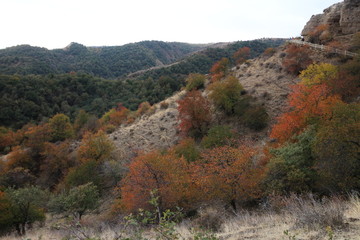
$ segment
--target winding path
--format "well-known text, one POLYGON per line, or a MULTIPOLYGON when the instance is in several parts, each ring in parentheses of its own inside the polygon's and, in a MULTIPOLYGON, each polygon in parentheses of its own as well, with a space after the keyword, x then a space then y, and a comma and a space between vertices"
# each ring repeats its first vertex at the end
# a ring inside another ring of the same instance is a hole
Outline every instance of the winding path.
POLYGON ((355 57, 359 55, 359 54, 347 51, 348 50, 342 50, 335 48, 329 46, 316 44, 303 41, 299 40, 289 40, 288 42, 300 45, 306 45, 316 49, 318 49, 322 51, 326 51, 328 52, 335 53, 346 56, 355 57))

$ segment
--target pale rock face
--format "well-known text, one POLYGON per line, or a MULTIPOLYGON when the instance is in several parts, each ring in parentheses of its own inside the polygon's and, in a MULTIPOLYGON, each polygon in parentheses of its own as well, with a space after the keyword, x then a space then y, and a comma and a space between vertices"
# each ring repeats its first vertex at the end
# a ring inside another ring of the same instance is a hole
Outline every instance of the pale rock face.
POLYGON ((360 31, 360 0, 345 0, 342 9, 340 22, 340 26, 343 34, 352 34, 360 31))
POLYGON ((330 33, 335 37, 339 36, 348 35, 356 33, 360 31, 360 0, 346 0, 343 2, 335 4, 324 10, 322 14, 314 15, 310 19, 305 26, 301 34, 306 39, 311 32, 315 30, 317 26, 324 24, 328 25, 330 33))

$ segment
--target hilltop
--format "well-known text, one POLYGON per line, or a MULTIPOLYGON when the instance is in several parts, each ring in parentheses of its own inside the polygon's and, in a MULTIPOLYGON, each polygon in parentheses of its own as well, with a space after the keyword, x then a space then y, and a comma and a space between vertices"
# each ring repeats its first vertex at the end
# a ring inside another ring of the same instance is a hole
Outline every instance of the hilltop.
POLYGON ((0 50, 0 74, 19 74, 23 75, 30 74, 59 74, 73 72, 85 73, 105 78, 117 78, 136 71, 156 66, 173 63, 194 52, 204 49, 207 45, 171 42, 151 41, 142 41, 144 42, 133 43, 120 46, 98 47, 87 47, 78 43, 72 43, 62 49, 47 50, 46 48, 34 47, 27 45, 21 45, 0 50))
MULTIPOLYGON (((142 41, 142 42, 126 44, 121 46, 87 47, 78 43, 72 43, 62 49, 49 50, 45 48, 35 47, 28 45, 21 45, 0 50, 0 74, 13 74, 24 75, 33 74, 37 75, 58 74, 64 74, 72 72, 83 73, 99 77, 110 79, 125 77, 129 74, 152 68, 159 68, 188 58, 194 54, 199 54, 208 55, 202 50, 215 49, 222 49, 222 53, 234 48, 238 43, 193 44, 174 42, 150 41, 142 41)), ((261 42, 270 45, 277 45, 281 43, 281 39, 268 39, 261 42)), ((213 53, 212 58, 217 57, 213 55, 218 53, 213 53)))

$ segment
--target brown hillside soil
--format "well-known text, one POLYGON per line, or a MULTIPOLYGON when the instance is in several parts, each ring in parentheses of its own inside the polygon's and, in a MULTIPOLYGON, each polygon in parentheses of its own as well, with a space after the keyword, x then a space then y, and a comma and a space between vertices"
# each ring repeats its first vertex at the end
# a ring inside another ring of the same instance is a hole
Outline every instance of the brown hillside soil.
POLYGON ((273 56, 269 57, 263 56, 237 67, 235 71, 236 77, 238 77, 240 82, 248 93, 264 104, 270 117, 273 122, 277 116, 285 110, 286 106, 286 99, 291 90, 290 86, 295 84, 297 81, 296 77, 287 73, 282 66, 282 51, 277 51, 273 56))
POLYGON ((152 115, 145 115, 138 119, 132 124, 128 126, 123 126, 119 128, 114 132, 109 135, 109 138, 114 141, 116 151, 126 155, 127 156, 131 156, 137 152, 148 152, 157 149, 164 149, 172 146, 176 144, 178 140, 177 131, 178 120, 177 101, 185 94, 184 90, 167 99, 161 103, 154 105, 155 111, 152 115))

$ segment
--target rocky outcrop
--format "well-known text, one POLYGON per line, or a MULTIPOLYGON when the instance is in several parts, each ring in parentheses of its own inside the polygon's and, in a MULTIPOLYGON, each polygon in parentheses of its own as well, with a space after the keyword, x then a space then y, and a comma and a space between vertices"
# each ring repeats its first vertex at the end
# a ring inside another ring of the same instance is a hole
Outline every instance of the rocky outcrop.
POLYGON ((340 37, 346 35, 354 34, 360 31, 360 0, 346 0, 342 2, 335 4, 324 10, 322 14, 314 15, 311 18, 305 26, 301 34, 301 35, 305 37, 305 40, 308 40, 311 33, 314 32, 319 25, 328 25, 328 30, 333 38, 340 37))
POLYGON ((360 0, 345 0, 342 8, 340 21, 340 25, 343 34, 352 34, 360 31, 360 0))

